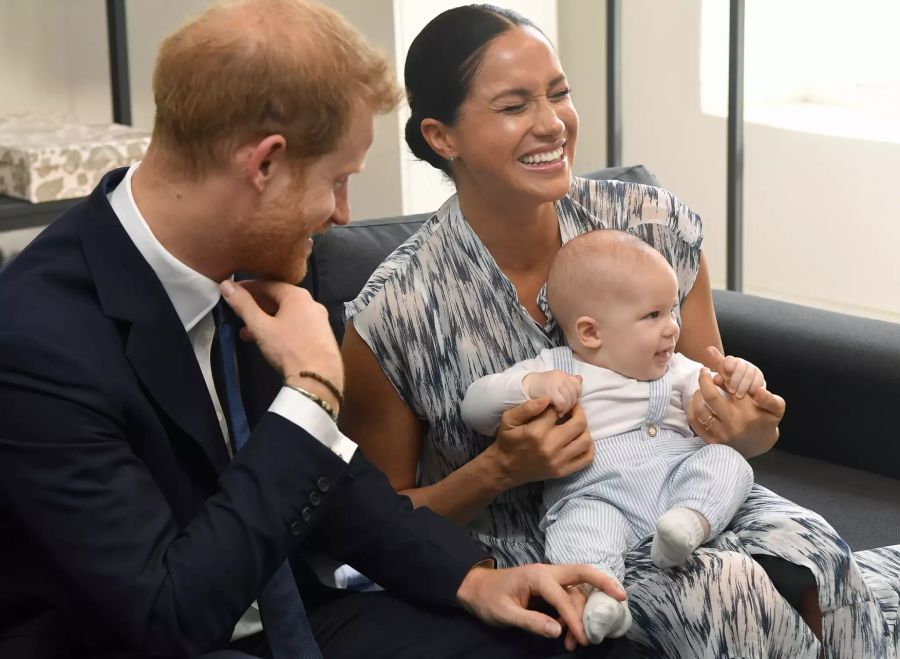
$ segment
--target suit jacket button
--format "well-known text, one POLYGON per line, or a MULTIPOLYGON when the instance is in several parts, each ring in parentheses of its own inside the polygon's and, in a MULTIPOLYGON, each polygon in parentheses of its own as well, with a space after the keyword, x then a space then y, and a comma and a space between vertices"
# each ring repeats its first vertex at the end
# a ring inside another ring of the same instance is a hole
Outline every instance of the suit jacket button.
POLYGON ((329 480, 325 477, 320 477, 317 481, 317 486, 320 492, 324 493, 328 492, 329 488, 330 488, 330 484, 329 480))
POLYGON ((301 512, 301 517, 304 521, 309 522, 312 517, 312 510, 308 507, 304 507, 301 512))
POLYGON ((296 537, 300 535, 303 531, 303 525, 299 521, 295 521, 291 523, 289 530, 291 534, 296 537))
POLYGON ((312 491, 309 495, 309 502, 314 506, 320 505, 321 501, 321 495, 316 491, 312 491))

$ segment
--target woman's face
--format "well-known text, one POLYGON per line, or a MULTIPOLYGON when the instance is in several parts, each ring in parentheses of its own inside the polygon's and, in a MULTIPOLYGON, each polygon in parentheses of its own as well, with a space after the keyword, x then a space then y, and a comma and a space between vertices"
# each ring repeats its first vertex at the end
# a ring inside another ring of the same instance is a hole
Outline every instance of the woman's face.
POLYGON ((571 101, 568 84, 554 49, 539 32, 531 28, 513 28, 493 39, 485 50, 480 68, 460 109, 457 122, 447 130, 456 156, 453 170, 458 188, 475 187, 482 195, 509 200, 518 199, 540 203, 557 200, 566 194, 570 186, 579 118, 571 101))

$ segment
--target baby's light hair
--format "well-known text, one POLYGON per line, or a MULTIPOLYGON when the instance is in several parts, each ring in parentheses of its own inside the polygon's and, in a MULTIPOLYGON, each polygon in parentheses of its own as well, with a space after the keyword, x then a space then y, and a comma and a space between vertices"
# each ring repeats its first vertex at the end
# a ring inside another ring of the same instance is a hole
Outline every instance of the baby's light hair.
POLYGON ((569 341, 576 319, 585 315, 594 315, 598 309, 627 295, 628 285, 641 276, 641 272, 651 263, 663 263, 667 269, 671 267, 662 255, 646 242, 628 232, 610 229, 600 229, 583 234, 573 239, 561 247, 552 263, 547 283, 547 297, 551 312, 569 341))

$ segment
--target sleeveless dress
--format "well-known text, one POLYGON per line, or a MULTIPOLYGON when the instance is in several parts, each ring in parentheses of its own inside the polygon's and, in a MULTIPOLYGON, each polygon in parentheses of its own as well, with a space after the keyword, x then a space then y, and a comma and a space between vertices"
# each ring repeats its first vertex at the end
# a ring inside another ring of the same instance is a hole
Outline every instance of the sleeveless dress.
MULTIPOLYGON (((647 649, 651 657, 783 657, 816 659, 821 646, 793 608, 779 594, 751 554, 773 554, 810 569, 818 581, 826 646, 833 657, 894 657, 900 655, 900 630, 896 624, 900 585, 900 547, 864 552, 859 563, 833 529, 820 517, 756 485, 730 525, 713 542, 697 551, 683 569, 662 571, 651 564, 648 541, 628 553, 625 583, 635 624, 628 635, 647 649)), ((461 213, 455 194, 375 271, 356 299, 346 304, 345 315, 372 351, 399 396, 426 427, 418 468, 418 485, 426 486, 439 481, 481 453, 492 440, 467 428, 458 409, 468 386, 478 378, 501 371, 546 349, 564 345, 563 337, 548 308, 543 289, 537 301, 548 320, 541 326, 518 301, 516 291, 461 213)), ((575 178, 568 194, 556 203, 562 243, 590 230, 612 228, 630 232, 654 247, 670 262, 678 277, 680 303, 691 289, 699 269, 702 234, 701 219, 672 194, 656 187, 620 181, 598 181, 575 178)), ((488 547, 502 567, 544 561, 543 535, 540 529, 543 483, 530 483, 504 492, 467 526, 468 534, 488 547)))

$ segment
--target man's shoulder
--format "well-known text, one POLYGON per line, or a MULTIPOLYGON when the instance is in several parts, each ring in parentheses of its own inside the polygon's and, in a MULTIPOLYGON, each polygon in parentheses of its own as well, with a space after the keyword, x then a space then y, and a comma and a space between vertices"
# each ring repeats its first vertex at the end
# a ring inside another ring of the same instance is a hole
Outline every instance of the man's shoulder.
POLYGON ((56 350, 73 349, 80 339, 93 336, 110 322, 102 314, 90 270, 84 256, 77 227, 79 217, 70 214, 62 217, 45 230, 0 272, 0 334, 4 338, 0 343, 0 350, 7 352, 43 344, 56 350))

